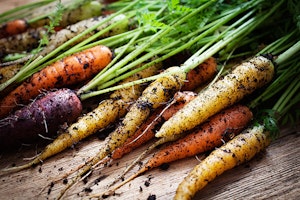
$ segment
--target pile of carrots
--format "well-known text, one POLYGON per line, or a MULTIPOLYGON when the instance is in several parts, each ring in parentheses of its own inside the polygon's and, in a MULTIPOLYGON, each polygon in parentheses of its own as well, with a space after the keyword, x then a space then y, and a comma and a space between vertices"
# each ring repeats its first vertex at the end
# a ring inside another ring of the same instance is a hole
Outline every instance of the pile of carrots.
MULTIPOLYGON (((266 21, 276 13, 280 17, 279 9, 287 4, 282 0, 269 8, 263 0, 244 2, 240 7, 228 9, 226 3, 216 1, 204 1, 199 5, 185 4, 175 0, 166 5, 153 1, 146 1, 145 5, 136 1, 131 2, 124 0, 101 6, 98 1, 78 1, 77 9, 92 9, 86 5, 95 5, 100 6, 84 19, 75 19, 64 21, 67 13, 76 11, 68 3, 64 4, 58 3, 52 21, 42 19, 48 25, 35 28, 39 35, 36 45, 22 50, 26 54, 22 58, 0 64, 0 147, 2 151, 8 151, 18 147, 24 143, 35 143, 38 136, 56 137, 44 150, 31 161, 23 165, 1 169, 0 176, 29 168, 40 163, 99 131, 106 129, 114 124, 116 128, 106 137, 98 153, 83 164, 76 167, 63 177, 75 174, 60 194, 59 199, 78 181, 103 165, 120 158, 137 148, 150 142, 150 146, 111 184, 109 190, 93 194, 89 197, 106 197, 114 194, 116 190, 133 179, 151 169, 174 161, 206 152, 211 152, 178 186, 174 199, 190 199, 209 182, 225 171, 249 160, 271 143, 274 131, 269 129, 265 120, 253 122, 258 119, 257 110, 276 95, 281 95, 280 101, 271 108, 281 116, 262 116, 278 123, 289 110, 300 101, 299 92, 300 85, 290 77, 299 75, 299 42, 295 38, 299 37, 299 29, 287 34, 277 36, 260 51, 243 51, 244 46, 249 45, 255 31, 259 32, 266 21), (119 180, 123 180, 130 169, 159 145, 164 146, 152 156, 137 172, 121 183, 113 187, 119 180), (107 93, 91 112, 83 112, 85 99, 107 93), (197 26, 188 22, 199 14, 204 16, 197 26), (19 66, 9 77, 5 77, 10 66, 19 66), (274 88, 279 81, 283 86, 274 91, 267 88, 274 88), (177 33, 182 39, 171 40, 177 33), (288 67, 285 61, 290 59, 292 67, 288 67), (234 66, 220 64, 225 62, 234 63, 234 66), (266 9, 262 12, 256 7, 259 5, 266 9), (186 27, 190 27, 192 31, 184 33, 186 27), (297 88, 288 90, 290 94, 284 93, 286 88, 297 88), (139 12, 146 10, 150 12, 143 15, 139 12), (31 52, 34 47, 38 47, 37 52, 31 52), (138 14, 133 10, 139 6, 138 14), (173 14, 165 15, 169 9, 173 14), (212 16, 220 12, 220 16, 212 16)), ((0 29, 1 58, 21 50, 6 45, 12 37, 22 38, 32 30, 36 21, 29 15, 21 19, 12 19, 4 22, 0 29)), ((291 23, 289 29, 293 30, 295 24, 291 23)), ((257 41, 265 39, 262 35, 257 41)))

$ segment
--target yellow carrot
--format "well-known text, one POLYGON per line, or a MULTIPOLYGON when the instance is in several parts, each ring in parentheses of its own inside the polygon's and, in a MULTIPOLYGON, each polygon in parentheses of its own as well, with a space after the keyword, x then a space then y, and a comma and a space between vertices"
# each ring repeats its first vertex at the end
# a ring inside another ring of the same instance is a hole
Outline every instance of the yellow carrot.
POLYGON ((192 199, 196 192, 200 190, 213 180, 219 175, 228 170, 251 159, 259 152, 266 148, 270 143, 269 132, 264 131, 264 126, 259 125, 254 127, 246 129, 241 134, 237 136, 233 139, 219 148, 215 150, 191 171, 178 186, 174 199, 175 200, 185 200, 192 199))
POLYGON ((274 75, 274 66, 271 60, 262 56, 257 56, 239 65, 231 72, 209 86, 208 88, 201 91, 196 98, 187 104, 167 121, 163 124, 159 131, 156 133, 156 137, 172 137, 172 135, 177 135, 183 132, 191 129, 203 122, 209 117, 215 114, 225 108, 236 103, 249 94, 261 87, 262 87, 271 81, 274 75))

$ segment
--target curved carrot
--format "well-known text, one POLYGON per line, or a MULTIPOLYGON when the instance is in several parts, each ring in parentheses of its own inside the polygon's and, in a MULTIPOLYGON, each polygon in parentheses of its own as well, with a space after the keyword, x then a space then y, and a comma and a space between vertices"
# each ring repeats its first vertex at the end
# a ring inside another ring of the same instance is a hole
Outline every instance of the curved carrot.
POLYGON ((167 163, 181 159, 199 154, 213 149, 216 147, 221 146, 223 142, 227 141, 243 130, 251 120, 253 116, 252 113, 248 107, 240 105, 238 105, 227 109, 213 116, 205 123, 195 129, 193 129, 191 133, 184 137, 174 142, 162 149, 151 158, 139 171, 112 189, 105 193, 105 195, 109 195, 113 194, 115 190, 132 180, 139 175, 153 168, 161 165, 167 163))
POLYGON ((63 59, 52 64, 38 72, 25 81, 19 86, 0 101, 0 117, 4 117, 19 104, 27 104, 29 100, 34 98, 43 90, 47 90, 53 88, 59 88, 79 83, 86 80, 90 79, 93 75, 97 73, 107 65, 111 61, 112 57, 112 53, 108 47, 102 46, 96 46, 91 48, 67 57, 63 59))
POLYGON ((266 148, 270 143, 269 132, 264 130, 264 126, 258 125, 259 126, 252 127, 245 130, 240 134, 219 148, 215 150, 199 164, 189 173, 179 185, 176 191, 175 200, 186 200, 191 199, 196 193, 198 191, 204 187, 210 182, 216 178, 217 176, 230 169, 253 158, 256 154, 266 148))
POLYGON ((28 24, 26 20, 22 19, 15 19, 17 20, 10 21, 1 26, 0 31, 0 38, 2 38, 10 36, 17 34, 22 33, 26 31, 28 27, 28 24))
POLYGON ((143 168, 147 168, 148 169, 162 165, 162 164, 171 162, 180 159, 196 155, 203 152, 212 150, 216 147, 221 146, 225 142, 229 141, 233 137, 243 130, 246 125, 250 122, 253 116, 251 112, 247 106, 237 105, 223 111, 217 114, 210 118, 207 122, 193 130, 190 134, 172 143, 161 150, 151 158, 143 168))

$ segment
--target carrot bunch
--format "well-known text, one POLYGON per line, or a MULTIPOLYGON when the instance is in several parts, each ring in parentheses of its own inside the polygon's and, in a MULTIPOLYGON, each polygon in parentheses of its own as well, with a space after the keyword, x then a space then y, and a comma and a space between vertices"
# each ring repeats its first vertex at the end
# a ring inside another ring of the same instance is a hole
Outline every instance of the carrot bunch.
MULTIPOLYGON (((17 75, 0 85, 1 92, 12 83, 19 81, 19 85, 0 100, 0 117, 5 120, 21 114, 8 115, 22 104, 27 104, 41 92, 57 88, 80 86, 76 92, 76 96, 80 101, 106 93, 111 93, 95 109, 82 115, 74 115, 77 121, 67 126, 55 140, 44 149, 33 161, 21 166, 4 169, 0 173, 14 172, 33 166, 58 153, 96 132, 105 129, 114 122, 118 125, 105 139, 98 153, 83 164, 70 171, 76 173, 57 197, 62 198, 65 192, 79 180, 94 170, 100 164, 112 159, 117 159, 148 141, 155 140, 137 159, 134 164, 159 145, 164 145, 139 171, 117 186, 101 194, 92 194, 93 198, 115 194, 115 190, 148 170, 166 163, 212 150, 219 146, 221 150, 212 153, 201 167, 192 172, 191 178, 186 178, 187 182, 180 185, 176 195, 178 199, 191 197, 206 184, 224 171, 252 158, 258 151, 252 151, 243 158, 245 149, 258 146, 257 150, 263 149, 269 144, 269 140, 264 140, 263 130, 256 137, 263 136, 261 144, 253 141, 252 131, 248 144, 248 137, 244 131, 253 118, 252 111, 256 106, 249 107, 243 106, 249 96, 261 92, 276 78, 274 58, 268 54, 253 56, 224 72, 222 67, 214 80, 217 65, 216 56, 221 64, 224 55, 230 59, 234 51, 252 40, 252 32, 259 28, 278 11, 285 2, 281 0, 270 9, 262 0, 246 2, 233 6, 217 1, 211 1, 181 4, 176 1, 166 5, 158 1, 149 1, 141 2, 137 1, 114 3, 107 8, 115 8, 116 11, 71 37, 72 28, 57 32, 56 37, 68 33, 59 41, 50 36, 49 47, 50 51, 40 58, 35 55, 29 55, 37 58, 20 70, 27 79, 21 78, 17 75), (180 63, 162 69, 160 64, 165 60, 186 50, 192 52, 191 56, 180 63), (198 95, 193 94, 177 100, 176 95, 185 90, 198 91, 198 95), (121 22, 130 22, 132 29, 119 32, 121 22), (116 33, 107 37, 99 39, 103 34, 111 32, 115 27, 116 33), (206 87, 198 88, 201 83, 209 81, 206 87), (219 171, 214 169, 215 165, 221 166, 219 171), (193 182, 200 175, 199 182, 193 182), (209 173, 205 172, 209 164, 209 173), (104 29, 97 29, 104 24, 104 29), (133 12, 133 7, 139 14, 133 12), (242 137, 236 135, 242 132, 242 137), (200 21, 198 16, 203 16, 200 21)), ((48 115, 36 117, 44 122, 39 124, 47 127, 53 122, 48 121, 48 115)), ((32 116, 36 113, 26 107, 22 110, 32 116)), ((44 106, 37 100, 37 109, 43 110, 44 106)), ((279 57, 276 64, 281 64, 283 59, 279 57)), ((122 177, 129 171, 127 167, 122 177)))

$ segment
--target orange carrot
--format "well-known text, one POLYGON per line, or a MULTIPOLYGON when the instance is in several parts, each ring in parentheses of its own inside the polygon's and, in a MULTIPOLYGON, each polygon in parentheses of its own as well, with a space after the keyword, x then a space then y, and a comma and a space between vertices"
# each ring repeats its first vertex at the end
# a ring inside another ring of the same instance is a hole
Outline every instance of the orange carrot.
POLYGON ((216 147, 220 147, 223 143, 228 141, 243 130, 245 127, 251 120, 253 116, 251 112, 248 107, 240 105, 236 105, 223 111, 216 115, 212 117, 205 123, 199 127, 195 128, 191 133, 167 146, 163 149, 158 152, 152 159, 148 161, 144 168, 149 168, 157 167, 165 163, 168 163, 180 159, 193 156, 200 153, 212 150, 216 147))
MULTIPOLYGON (((157 167, 165 163, 167 163, 184 158, 192 156, 208 151, 212 150, 216 147, 221 146, 224 142, 229 140, 244 129, 251 120, 253 116, 252 113, 248 107, 241 105, 237 105, 224 110, 208 119, 208 121, 192 130, 188 135, 170 144, 161 150, 152 157, 139 171, 112 189, 100 195, 111 195, 115 192, 115 190, 132 180, 141 174, 155 167, 157 167)), ((99 195, 92 195, 94 197, 99 195)))
POLYGON ((54 63, 50 65, 38 72, 33 75, 25 81, 0 101, 0 117, 4 117, 11 111, 19 104, 27 104, 30 100, 34 98, 39 94, 41 90, 48 90, 52 88, 59 88, 79 83, 86 80, 90 79, 93 75, 97 73, 102 69, 110 62, 112 58, 112 54, 111 50, 107 47, 103 46, 96 46, 91 48, 67 57, 54 63))
POLYGON ((217 64, 215 58, 211 57, 205 61, 197 67, 187 73, 187 80, 184 85, 182 89, 182 91, 192 91, 204 83, 212 79, 213 75, 216 73, 217 69, 217 64))
POLYGON ((26 31, 28 27, 28 24, 26 20, 22 19, 15 19, 17 20, 10 21, 4 24, 0 27, 0 38, 2 38, 10 36, 17 34, 22 33, 26 31))

